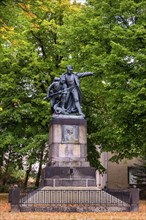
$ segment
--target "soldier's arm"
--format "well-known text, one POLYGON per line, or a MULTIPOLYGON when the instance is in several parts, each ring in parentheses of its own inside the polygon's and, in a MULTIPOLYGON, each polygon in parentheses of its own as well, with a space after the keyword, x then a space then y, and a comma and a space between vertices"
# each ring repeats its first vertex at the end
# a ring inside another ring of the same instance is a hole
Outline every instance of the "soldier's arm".
POLYGON ((47 93, 46 98, 50 98, 51 90, 52 88, 53 90, 54 85, 54 81, 48 88, 48 89, 47 93))
POLYGON ((80 78, 93 75, 95 73, 91 72, 82 72, 84 73, 79 73, 76 75, 80 78))

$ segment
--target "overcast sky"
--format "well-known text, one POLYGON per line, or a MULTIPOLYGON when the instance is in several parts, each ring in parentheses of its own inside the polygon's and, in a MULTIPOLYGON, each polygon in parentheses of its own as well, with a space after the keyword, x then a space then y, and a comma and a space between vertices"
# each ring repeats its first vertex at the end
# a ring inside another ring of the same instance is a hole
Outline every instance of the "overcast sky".
MULTIPOLYGON (((85 0, 76 0, 77 3, 85 3, 87 1, 85 0)), ((74 0, 71 0, 72 3, 74 0)))

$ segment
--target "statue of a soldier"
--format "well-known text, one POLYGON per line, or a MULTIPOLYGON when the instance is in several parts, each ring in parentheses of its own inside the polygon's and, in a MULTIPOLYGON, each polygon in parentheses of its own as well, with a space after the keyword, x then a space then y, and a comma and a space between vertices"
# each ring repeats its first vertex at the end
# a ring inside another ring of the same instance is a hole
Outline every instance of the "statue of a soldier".
POLYGON ((52 111, 57 114, 61 114, 59 113, 65 114, 64 104, 65 104, 66 97, 67 91, 67 87, 65 83, 59 78, 55 77, 53 82, 48 88, 47 94, 46 98, 50 98, 50 102, 52 111))
POLYGON ((81 105, 82 99, 80 87, 79 79, 83 77, 93 75, 93 73, 92 72, 74 73, 71 65, 67 66, 67 72, 63 73, 59 79, 57 77, 57 84, 55 81, 50 85, 48 89, 47 98, 50 97, 51 99, 51 107, 54 113, 61 114, 76 114, 84 116, 83 112, 82 114, 81 105), (50 96, 50 92, 51 90, 51 94, 50 96), (54 88, 56 87, 57 89, 54 88))

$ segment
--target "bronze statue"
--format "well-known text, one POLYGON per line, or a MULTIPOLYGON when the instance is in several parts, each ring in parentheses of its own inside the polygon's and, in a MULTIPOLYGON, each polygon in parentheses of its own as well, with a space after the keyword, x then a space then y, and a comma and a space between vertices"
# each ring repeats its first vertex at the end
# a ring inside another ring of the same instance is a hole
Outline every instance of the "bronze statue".
POLYGON ((83 77, 93 75, 93 73, 92 72, 74 73, 71 65, 70 65, 68 66, 67 67, 67 72, 63 74, 62 74, 60 78, 56 78, 55 76, 54 82, 50 85, 48 89, 47 98, 50 98, 51 100, 51 107, 54 113, 61 114, 76 114, 84 116, 83 112, 82 114, 81 105, 82 99, 80 87, 79 79, 83 77))
POLYGON ((55 77, 53 82, 48 88, 48 90, 46 98, 50 98, 50 100, 51 108, 53 112, 58 114, 60 113, 64 114, 65 112, 64 106, 65 104, 66 97, 67 91, 67 87, 65 83, 59 78, 55 77))

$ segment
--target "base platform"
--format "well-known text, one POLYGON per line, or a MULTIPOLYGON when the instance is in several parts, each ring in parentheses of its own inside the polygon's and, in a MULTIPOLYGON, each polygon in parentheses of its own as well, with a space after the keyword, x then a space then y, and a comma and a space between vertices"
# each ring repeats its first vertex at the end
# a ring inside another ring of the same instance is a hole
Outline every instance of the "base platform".
POLYGON ((41 186, 53 186, 51 187, 67 186, 86 187, 90 187, 96 186, 96 174, 95 176, 96 171, 95 168, 91 167, 71 167, 73 168, 67 167, 51 167, 47 166, 43 169, 41 181, 41 186))
POLYGON ((43 187, 32 192, 20 199, 20 211, 23 212, 41 212, 86 212, 97 212, 126 211, 130 211, 130 207, 128 203, 102 190, 97 190, 97 188, 95 187, 43 187))

